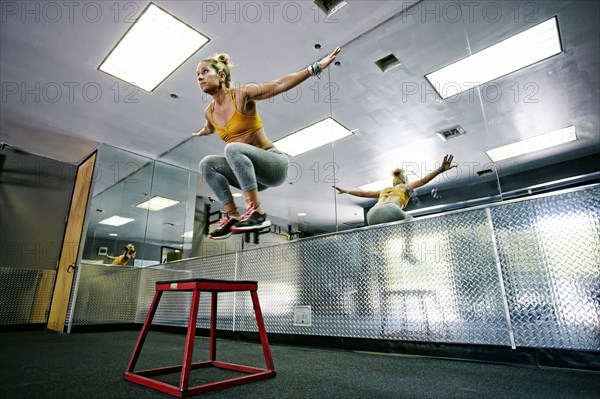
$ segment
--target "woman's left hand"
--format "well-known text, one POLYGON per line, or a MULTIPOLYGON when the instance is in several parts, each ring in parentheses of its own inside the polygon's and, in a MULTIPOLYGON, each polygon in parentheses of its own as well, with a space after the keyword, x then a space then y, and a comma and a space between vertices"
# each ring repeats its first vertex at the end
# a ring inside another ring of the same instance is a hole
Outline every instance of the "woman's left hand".
POLYGON ((324 58, 320 61, 319 62, 319 66, 323 69, 327 68, 335 59, 337 54, 341 51, 341 48, 337 47, 333 52, 324 58))
POLYGON ((457 167, 457 165, 451 165, 453 160, 453 155, 449 154, 447 154, 444 158, 442 162, 442 167, 444 171, 446 171, 452 168, 457 167))

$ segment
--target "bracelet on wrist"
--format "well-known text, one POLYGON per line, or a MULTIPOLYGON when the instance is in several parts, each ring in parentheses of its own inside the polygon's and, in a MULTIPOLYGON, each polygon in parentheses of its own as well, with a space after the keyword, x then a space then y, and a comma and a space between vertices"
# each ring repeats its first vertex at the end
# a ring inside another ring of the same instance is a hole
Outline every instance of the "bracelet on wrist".
POLYGON ((318 61, 317 61, 312 64, 310 64, 307 68, 307 70, 311 77, 312 76, 317 76, 320 80, 320 75, 322 71, 322 70, 318 61))
POLYGON ((441 165, 437 170, 438 174, 440 174, 444 172, 445 172, 445 170, 441 165))
POLYGON ((319 62, 315 62, 313 66, 313 67, 315 71, 316 76, 320 79, 320 77, 322 70, 319 62))

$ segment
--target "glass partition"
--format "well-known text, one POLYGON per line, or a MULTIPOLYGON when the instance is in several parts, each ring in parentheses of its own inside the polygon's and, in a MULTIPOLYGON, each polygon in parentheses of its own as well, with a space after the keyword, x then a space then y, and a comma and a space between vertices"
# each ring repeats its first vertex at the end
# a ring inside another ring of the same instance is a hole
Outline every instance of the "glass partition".
POLYGON ((182 168, 156 161, 125 151, 104 145, 99 152, 94 188, 82 261, 86 263, 112 264, 113 258, 123 255, 128 244, 135 245, 136 255, 125 264, 129 266, 145 266, 162 263, 162 247, 172 248, 181 252, 180 258, 191 252, 191 232, 193 228, 194 203, 195 197, 191 189, 196 183, 196 173, 182 168), (170 200, 171 206, 161 209, 154 209, 156 200, 170 200), (121 225, 109 224, 115 217, 121 218, 121 225))
POLYGON ((136 259, 144 259, 144 238, 147 222, 147 211, 135 207, 151 190, 153 167, 153 163, 151 159, 109 146, 103 145, 99 150, 97 160, 85 244, 82 256, 82 261, 88 263, 112 263, 111 257, 118 257, 124 253, 124 246, 131 243, 135 246, 137 250, 136 259), (107 219, 115 217, 126 218, 129 222, 118 226, 107 224, 107 219))

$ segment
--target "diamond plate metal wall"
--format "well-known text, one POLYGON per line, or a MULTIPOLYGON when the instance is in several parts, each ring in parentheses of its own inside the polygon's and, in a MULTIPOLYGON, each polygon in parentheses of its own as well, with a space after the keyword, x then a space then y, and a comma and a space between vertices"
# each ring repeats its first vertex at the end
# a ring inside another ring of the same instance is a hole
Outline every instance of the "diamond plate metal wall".
POLYGON ((36 323, 43 323, 47 322, 47 312, 49 307, 52 290, 52 285, 47 283, 49 281, 53 282, 55 273, 53 270, 46 270, 0 267, 0 325, 14 325, 36 323))
MULTIPOLYGON (((303 240, 290 244, 248 251, 241 254, 239 278, 259 281, 259 295, 264 308, 268 330, 279 333, 425 341, 478 343, 508 345, 508 336, 490 235, 484 210, 386 226, 374 227, 303 240), (311 305, 312 314, 312 326, 293 326, 293 306, 311 305)), ((238 311, 240 329, 256 330, 251 313, 238 311)), ((247 303, 238 303, 247 310, 247 303)))
MULTIPOLYGON (((108 305, 116 301, 97 298, 102 294, 115 296, 121 282, 110 277, 108 271, 125 276, 121 268, 104 268, 81 276, 78 297, 89 297, 73 322, 83 324, 95 320, 122 320, 143 322, 152 298, 156 281, 189 278, 259 280, 259 296, 268 331, 272 333, 495 345, 600 350, 600 188, 593 188, 421 218, 412 221, 359 229, 213 257, 196 258, 145 269, 131 269, 131 280, 126 283, 129 297, 118 302, 128 310, 117 311, 108 305), (312 325, 294 326, 295 306, 311 306, 312 325)), ((218 328, 236 331, 257 331, 248 293, 219 295, 218 328)), ((166 293, 159 307, 154 323, 179 326, 187 326, 190 294, 166 293)), ((210 295, 202 295, 198 327, 208 328, 210 295)))
POLYGON ((491 211, 506 288, 511 317, 517 346, 578 349, 583 350, 600 350, 600 188, 568 193, 558 196, 550 196, 493 208, 491 211))
POLYGON ((67 320, 72 319, 72 325, 116 324, 123 323, 132 323, 136 313, 140 270, 129 267, 121 267, 91 264, 82 264, 77 267, 79 283, 76 290, 77 294, 75 301, 71 303, 70 310, 73 314, 68 313, 67 320))
MULTIPOLYGON (((140 300, 136 317, 136 322, 140 323, 144 321, 154 295, 156 281, 181 279, 198 278, 235 279, 236 261, 238 254, 232 253, 227 255, 191 259, 173 263, 155 268, 147 268, 142 270, 142 282, 140 286, 140 300)), ((187 326, 191 297, 190 293, 165 292, 157 310, 153 324, 180 326, 187 326)), ((218 298, 218 329, 233 330, 233 312, 234 294, 220 294, 218 298)), ((201 294, 200 307, 197 324, 197 328, 209 328, 210 306, 210 293, 201 294)))

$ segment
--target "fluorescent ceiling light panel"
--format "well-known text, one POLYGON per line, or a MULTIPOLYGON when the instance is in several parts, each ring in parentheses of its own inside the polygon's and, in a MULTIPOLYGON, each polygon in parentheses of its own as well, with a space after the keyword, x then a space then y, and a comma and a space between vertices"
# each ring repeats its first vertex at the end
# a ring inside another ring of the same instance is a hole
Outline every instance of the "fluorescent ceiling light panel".
POLYGON ((161 210, 180 203, 180 201, 170 199, 159 196, 155 196, 149 200, 136 205, 136 207, 150 210, 151 211, 156 211, 161 210))
MULTIPOLYGON (((364 191, 378 191, 392 186, 394 176, 390 176, 390 177, 370 183, 356 187, 364 191)), ((421 179, 421 177, 416 174, 412 172, 405 172, 407 178, 409 182, 421 179)))
POLYGON ((359 189, 365 191, 377 191, 382 190, 388 187, 391 187, 393 179, 393 177, 388 178, 384 179, 378 181, 358 186, 359 189))
POLYGON ((208 42, 208 38, 173 16, 155 5, 150 3, 138 19, 125 34, 99 67, 100 70, 147 91, 151 92, 163 81, 198 50, 208 42))
POLYGON ((573 141, 577 139, 574 125, 566 128, 519 141, 514 143, 486 151, 486 153, 494 163, 502 160, 537 151, 549 148, 573 141))
POLYGON ((332 118, 329 117, 323 120, 285 137, 275 142, 274 145, 280 150, 291 156, 295 156, 332 142, 352 134, 353 133, 344 127, 332 118))
POLYGON ((103 220, 98 223, 102 224, 114 226, 120 226, 131 222, 135 220, 135 219, 128 218, 122 217, 116 215, 109 218, 103 220))
POLYGON ((528 66, 562 52, 556 16, 529 29, 448 66, 427 75, 426 77, 441 97, 445 99, 528 66))

